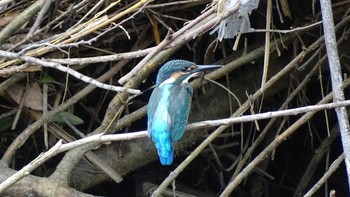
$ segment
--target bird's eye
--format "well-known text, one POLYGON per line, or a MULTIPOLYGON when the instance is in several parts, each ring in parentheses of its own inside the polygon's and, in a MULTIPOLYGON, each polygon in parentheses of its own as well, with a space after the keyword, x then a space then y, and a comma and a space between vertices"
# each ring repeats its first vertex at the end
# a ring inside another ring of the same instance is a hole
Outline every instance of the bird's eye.
POLYGON ((196 68, 198 66, 194 65, 192 65, 186 68, 185 69, 184 71, 188 72, 196 68))

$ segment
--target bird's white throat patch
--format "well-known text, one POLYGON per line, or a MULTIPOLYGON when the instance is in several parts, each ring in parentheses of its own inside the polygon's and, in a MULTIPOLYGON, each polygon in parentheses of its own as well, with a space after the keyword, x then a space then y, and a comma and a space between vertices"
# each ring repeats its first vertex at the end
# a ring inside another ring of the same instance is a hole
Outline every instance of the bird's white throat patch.
POLYGON ((182 81, 183 85, 184 83, 188 83, 188 82, 191 78, 196 77, 201 74, 198 72, 196 73, 194 73, 192 74, 182 81))
MULTIPOLYGON (((166 84, 170 84, 175 82, 178 77, 178 75, 175 75, 162 82, 159 86, 160 87, 164 86, 166 84)), ((196 77, 201 74, 199 73, 194 73, 190 75, 181 82, 183 84, 188 83, 188 82, 191 78, 196 77)))
POLYGON ((173 77, 171 77, 161 83, 159 86, 160 87, 161 87, 166 84, 170 84, 174 82, 175 82, 176 79, 173 77))

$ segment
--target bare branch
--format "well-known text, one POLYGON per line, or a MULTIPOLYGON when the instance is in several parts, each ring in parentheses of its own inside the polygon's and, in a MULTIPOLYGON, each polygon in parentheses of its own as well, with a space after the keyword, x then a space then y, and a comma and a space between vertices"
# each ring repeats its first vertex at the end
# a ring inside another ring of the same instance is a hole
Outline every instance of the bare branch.
POLYGON ((133 94, 140 94, 141 92, 140 90, 132 89, 105 84, 102 83, 96 80, 86 76, 74 70, 56 63, 52 62, 48 62, 44 60, 41 60, 37 58, 28 56, 22 56, 16 53, 9 52, 0 50, 0 55, 1 57, 14 58, 12 59, 18 58, 30 63, 35 64, 41 65, 41 66, 53 68, 69 74, 87 83, 97 86, 97 87, 109 90, 120 92, 127 92, 133 94))
POLYGON ((77 64, 88 64, 93 63, 106 62, 115 61, 123 59, 129 59, 138 58, 146 55, 151 52, 154 48, 155 47, 153 47, 145 49, 136 51, 135 51, 123 53, 120 53, 112 55, 99 56, 82 58, 75 58, 55 59, 46 59, 49 61, 58 63, 63 64, 70 64, 68 65, 77 64))
MULTIPOLYGON (((342 80, 342 74, 338 52, 337 47, 335 33, 335 29, 333 19, 332 5, 330 0, 320 0, 322 16, 325 41, 328 58, 331 77, 332 87, 334 94, 333 101, 341 101, 345 100, 343 89, 342 80)), ((350 188, 350 126, 347 112, 345 107, 341 107, 336 109, 341 137, 345 157, 349 188, 350 188)))

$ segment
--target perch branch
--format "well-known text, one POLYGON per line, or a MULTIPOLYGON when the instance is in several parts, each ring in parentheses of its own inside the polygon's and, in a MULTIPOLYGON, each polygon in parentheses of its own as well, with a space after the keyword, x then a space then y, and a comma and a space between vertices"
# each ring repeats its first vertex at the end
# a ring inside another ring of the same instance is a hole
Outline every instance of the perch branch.
MULTIPOLYGON (((100 134, 94 135, 80 139, 70 143, 62 144, 61 140, 56 143, 56 145, 51 148, 46 152, 40 155, 35 159, 16 173, 0 184, 0 193, 24 177, 28 175, 32 171, 49 159, 53 157, 58 154, 83 145, 95 142, 104 143, 108 142, 115 141, 129 140, 148 136, 147 131, 142 131, 138 132, 122 134, 114 134, 106 135, 100 134)), ((186 127, 186 130, 200 129, 205 128, 218 126, 223 125, 227 125, 245 122, 250 122, 258 120, 266 119, 291 115, 296 115, 302 113, 310 112, 314 112, 322 110, 348 106, 350 105, 350 100, 346 100, 327 104, 322 104, 291 109, 279 111, 269 112, 258 114, 230 118, 218 120, 204 121, 192 124, 186 127)), ((196 151, 198 148, 184 161, 188 160, 190 157, 194 157, 200 153, 200 151, 196 151)), ((185 163, 187 163, 183 162, 179 167, 185 163)))

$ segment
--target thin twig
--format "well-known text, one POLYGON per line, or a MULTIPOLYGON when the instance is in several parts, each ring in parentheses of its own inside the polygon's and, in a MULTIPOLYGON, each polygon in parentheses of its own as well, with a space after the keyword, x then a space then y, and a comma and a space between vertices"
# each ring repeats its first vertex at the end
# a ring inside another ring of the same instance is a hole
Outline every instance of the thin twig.
POLYGON ((31 38, 41 23, 45 15, 48 11, 53 0, 45 0, 45 2, 43 6, 38 14, 38 15, 35 21, 30 30, 26 36, 26 38, 31 38))
POLYGON ((328 170, 316 184, 303 196, 306 197, 311 197, 329 178, 339 167, 342 162, 343 162, 344 158, 344 153, 343 153, 333 162, 328 170))
POLYGON ((37 58, 28 56, 22 56, 16 53, 9 52, 0 50, 0 56, 14 59, 17 58, 21 59, 27 62, 37 64, 42 66, 56 69, 69 74, 87 83, 97 86, 97 87, 109 90, 120 92, 127 92, 131 94, 140 94, 141 92, 140 90, 132 89, 121 87, 105 84, 102 83, 92 78, 86 76, 68 67, 63 66, 57 63, 52 62, 48 62, 44 60, 41 60, 37 58))
POLYGON ((264 29, 252 29, 248 32, 247 32, 244 34, 251 33, 266 33, 264 32, 279 33, 284 34, 293 33, 301 31, 303 31, 318 27, 321 23, 322 25, 322 21, 317 21, 319 22, 312 23, 312 24, 301 27, 299 27, 293 28, 289 30, 285 30, 271 29, 270 30, 264 29))
POLYGON ((265 34, 265 48, 263 70, 262 80, 261 84, 261 88, 263 91, 267 78, 269 64, 270 54, 270 33, 269 31, 271 26, 272 20, 271 22, 272 10, 272 0, 268 0, 267 2, 266 19, 266 28, 267 32, 265 34))
POLYGON ((333 142, 339 135, 339 127, 335 125, 332 129, 330 136, 324 139, 319 147, 314 151, 314 155, 312 159, 310 161, 302 177, 299 182, 299 183, 294 192, 294 197, 302 196, 302 195, 312 179, 313 179, 315 171, 321 162, 325 154, 330 150, 330 146, 333 142))
POLYGON ((71 65, 76 64, 86 64, 95 63, 106 62, 115 61, 123 59, 130 59, 139 58, 148 54, 153 50, 154 50, 154 46, 150 48, 144 49, 136 51, 128 52, 124 53, 120 53, 112 55, 99 56, 82 58, 75 58, 55 59, 47 59, 48 61, 63 64, 67 64, 71 65))
POLYGON ((79 47, 79 45, 91 45, 92 43, 92 41, 87 41, 81 40, 79 41, 74 43, 62 44, 52 44, 48 42, 43 42, 30 44, 30 45, 22 49, 18 54, 23 55, 28 51, 30 50, 44 46, 48 46, 49 47, 58 49, 72 47, 79 47))
POLYGON ((214 127, 224 125, 228 125, 245 122, 249 122, 259 120, 272 118, 277 117, 281 117, 289 115, 297 115, 297 114, 309 112, 314 111, 318 111, 326 109, 330 109, 338 107, 341 107, 350 104, 350 100, 344 100, 346 101, 332 102, 334 103, 316 105, 312 105, 304 107, 289 109, 278 111, 260 113, 260 114, 249 115, 238 117, 226 118, 228 119, 213 120, 203 121, 191 124, 186 127, 186 130, 203 129, 203 128, 214 127))

